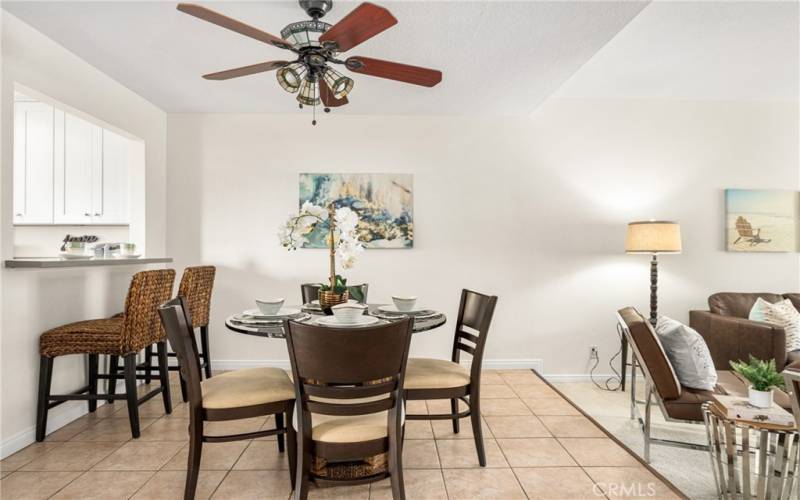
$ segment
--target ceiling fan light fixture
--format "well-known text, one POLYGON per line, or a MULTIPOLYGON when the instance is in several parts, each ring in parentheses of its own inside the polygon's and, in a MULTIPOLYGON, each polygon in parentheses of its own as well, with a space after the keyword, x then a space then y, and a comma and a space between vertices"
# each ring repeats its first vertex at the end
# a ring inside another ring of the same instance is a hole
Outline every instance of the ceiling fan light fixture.
POLYGON ((298 96, 296 97, 297 101, 304 105, 313 106, 320 104, 320 99, 316 81, 309 81, 308 79, 304 79, 300 87, 298 96))
POLYGON ((276 73, 276 77, 278 82, 283 89, 290 93, 294 93, 299 90, 304 79, 303 77, 306 71, 305 65, 301 63, 295 63, 279 69, 276 73))
POLYGON ((329 29, 331 28, 331 24, 316 20, 308 20, 289 24, 281 30, 281 37, 291 43, 295 49, 307 47, 320 47, 319 37, 329 29))
POLYGON ((331 92, 336 99, 340 99, 347 96, 354 86, 354 81, 350 78, 345 76, 329 67, 324 74, 324 79, 330 89, 331 92))

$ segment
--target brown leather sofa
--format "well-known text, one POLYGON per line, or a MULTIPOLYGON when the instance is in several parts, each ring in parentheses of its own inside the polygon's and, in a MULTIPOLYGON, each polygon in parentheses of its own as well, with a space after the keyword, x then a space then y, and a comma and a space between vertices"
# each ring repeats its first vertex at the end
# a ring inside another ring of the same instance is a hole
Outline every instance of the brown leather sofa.
MULTIPOLYGON (((703 422, 702 405, 712 400, 713 394, 747 397, 747 383, 741 376, 730 370, 717 370, 718 382, 713 391, 693 389, 681 385, 661 343, 651 324, 634 308, 628 307, 618 311, 618 321, 632 348, 635 357, 644 374, 646 389, 644 418, 638 416, 645 440, 644 459, 649 462, 649 448, 651 443, 697 448, 694 444, 652 438, 650 430, 650 417, 652 401, 656 401, 666 421, 703 422)), ((792 404, 788 395, 782 391, 776 390, 774 396, 775 402, 791 412, 792 404)), ((631 417, 639 413, 633 386, 631 392, 631 417)))
POLYGON ((800 309, 800 294, 746 293, 732 293, 727 292, 713 294, 708 299, 709 311, 690 311, 690 326, 699 332, 706 342, 711 353, 715 366, 719 369, 729 369, 730 361, 747 360, 750 354, 760 359, 775 359, 778 371, 782 371, 787 366, 796 363, 800 368, 800 351, 786 352, 785 335, 784 329, 765 323, 748 320, 749 313, 758 298, 774 303, 787 299, 791 300, 795 307, 800 309))

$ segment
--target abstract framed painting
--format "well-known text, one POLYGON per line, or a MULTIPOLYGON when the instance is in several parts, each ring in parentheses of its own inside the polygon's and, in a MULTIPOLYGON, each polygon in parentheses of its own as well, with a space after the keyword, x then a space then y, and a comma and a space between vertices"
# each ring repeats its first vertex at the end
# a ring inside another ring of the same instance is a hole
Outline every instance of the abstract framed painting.
POLYGON ((726 209, 726 228, 727 250, 734 252, 792 252, 797 250, 798 201, 800 197, 796 191, 782 190, 762 190, 729 189, 725 191, 726 209))
MULTIPOLYGON (((359 238, 366 248, 386 248, 407 249, 413 247, 413 174, 356 173, 301 173, 299 177, 299 206, 306 202, 325 207, 333 202, 336 207, 348 206, 359 214, 358 232, 359 238)), ((320 224, 307 238, 304 248, 326 248, 327 225, 320 224)))

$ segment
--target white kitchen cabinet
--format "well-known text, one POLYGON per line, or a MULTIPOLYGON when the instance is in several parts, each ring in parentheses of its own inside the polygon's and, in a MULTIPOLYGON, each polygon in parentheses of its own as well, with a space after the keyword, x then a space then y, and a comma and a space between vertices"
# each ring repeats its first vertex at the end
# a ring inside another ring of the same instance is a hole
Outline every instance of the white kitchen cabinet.
POLYGON ((93 197, 92 192, 95 171, 101 169, 102 157, 102 132, 100 127, 80 118, 57 110, 55 122, 55 133, 54 222, 60 224, 92 224, 93 197))
POLYGON ((96 224, 126 224, 129 220, 129 180, 130 164, 132 153, 130 140, 108 130, 102 129, 102 155, 100 165, 93 171, 92 204, 92 222, 96 224))
POLYGON ((54 108, 48 104, 32 101, 19 101, 15 103, 14 120, 13 179, 13 197, 14 223, 29 224, 53 224, 54 149, 54 108))
POLYGON ((134 153, 132 140, 105 129, 89 121, 44 103, 26 99, 19 99, 15 103, 14 144, 14 224, 120 225, 129 223, 130 178, 134 153))

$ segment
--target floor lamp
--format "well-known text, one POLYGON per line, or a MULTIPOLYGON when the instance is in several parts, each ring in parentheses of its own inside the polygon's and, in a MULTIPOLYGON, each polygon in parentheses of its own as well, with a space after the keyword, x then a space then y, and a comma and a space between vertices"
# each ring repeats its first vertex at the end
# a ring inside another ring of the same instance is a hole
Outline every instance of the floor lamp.
POLYGON ((628 254, 652 254, 651 264, 650 289, 650 322, 655 329, 657 319, 657 304, 658 264, 657 255, 664 253, 680 253, 682 249, 680 227, 677 222, 665 221, 640 221, 628 223, 625 249, 628 254))

